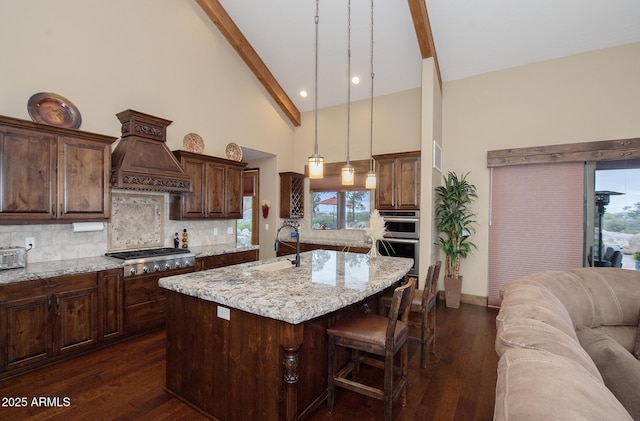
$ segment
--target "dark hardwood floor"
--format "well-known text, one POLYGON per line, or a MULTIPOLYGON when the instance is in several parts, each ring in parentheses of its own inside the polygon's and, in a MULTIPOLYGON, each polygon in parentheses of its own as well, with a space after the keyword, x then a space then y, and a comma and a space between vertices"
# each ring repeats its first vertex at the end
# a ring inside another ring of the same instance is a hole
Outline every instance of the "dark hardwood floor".
MULTIPOLYGON (((7 420, 206 420, 202 415, 165 392, 165 337, 163 331, 125 342, 72 360, 4 381, 0 383, 0 419, 7 420), (59 406, 36 406, 31 403, 36 397, 59 398, 59 406), (27 397, 28 405, 22 408, 5 407, 10 398, 27 397), (70 404, 66 407, 64 398, 68 398, 70 404)), ((421 369, 418 343, 410 341, 410 370, 408 403, 406 407, 394 406, 393 420, 492 420, 493 413, 497 358, 494 348, 496 310, 462 303, 460 309, 449 309, 438 302, 438 322, 436 354, 430 355, 427 368, 421 369)), ((338 389, 335 408, 331 415, 323 404, 308 417, 310 421, 373 420, 382 418, 382 405, 380 401, 362 396, 343 389, 338 389)), ((363 371, 362 376, 374 377, 379 373, 363 371)))

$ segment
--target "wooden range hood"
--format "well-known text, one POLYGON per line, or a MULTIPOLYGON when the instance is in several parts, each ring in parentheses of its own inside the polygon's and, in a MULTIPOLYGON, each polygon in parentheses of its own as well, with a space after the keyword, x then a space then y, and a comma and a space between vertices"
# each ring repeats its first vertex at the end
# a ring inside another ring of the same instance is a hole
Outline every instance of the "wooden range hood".
POLYGON ((192 192, 192 179, 185 174, 180 164, 166 145, 166 128, 172 121, 130 110, 126 110, 116 115, 122 124, 121 131, 122 137, 112 154, 111 177, 111 185, 115 188, 172 192, 192 192))

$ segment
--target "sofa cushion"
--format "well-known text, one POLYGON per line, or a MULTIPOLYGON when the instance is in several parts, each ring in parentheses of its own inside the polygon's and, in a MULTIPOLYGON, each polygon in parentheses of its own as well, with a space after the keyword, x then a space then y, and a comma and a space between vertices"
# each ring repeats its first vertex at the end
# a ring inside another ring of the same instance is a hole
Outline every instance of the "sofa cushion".
POLYGON ((631 416, 603 383, 580 364, 569 358, 549 353, 528 349, 513 348, 507 350, 499 360, 494 413, 494 419, 499 420, 527 421, 532 420, 632 420, 631 416))
POLYGON ((523 348, 537 350, 551 353, 571 359, 580 364, 596 378, 603 381, 599 371, 593 361, 582 347, 578 340, 547 323, 538 320, 514 317, 498 324, 495 347, 498 355, 502 355, 509 348, 523 348))
POLYGON ((633 353, 635 345, 637 326, 602 326, 600 327, 596 327, 591 329, 603 331, 609 337, 617 342, 630 353, 633 353))
POLYGON ((640 420, 640 362, 625 348, 607 334, 606 330, 585 328, 577 332, 581 344, 593 360, 601 374, 605 384, 624 406, 634 419, 640 420))

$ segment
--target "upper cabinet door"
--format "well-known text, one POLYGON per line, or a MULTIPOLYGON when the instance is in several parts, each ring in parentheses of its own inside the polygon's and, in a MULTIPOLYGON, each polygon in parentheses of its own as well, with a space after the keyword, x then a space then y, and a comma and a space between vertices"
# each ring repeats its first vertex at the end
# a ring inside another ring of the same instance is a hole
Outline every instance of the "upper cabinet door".
POLYGON ((225 215, 225 190, 230 187, 226 184, 225 174, 226 166, 218 163, 208 162, 207 165, 207 185, 206 189, 207 205, 207 216, 213 218, 223 218, 225 215))
POLYGON ((0 133, 0 205, 1 219, 14 221, 35 220, 50 220, 55 218, 57 210, 56 154, 56 136, 40 134, 13 128, 4 128, 0 133))
POLYGON ((240 167, 236 167, 228 166, 226 174, 226 183, 228 187, 225 199, 226 213, 228 217, 238 219, 242 218, 243 208, 243 191, 244 169, 240 167))
POLYGON ((420 156, 414 157, 398 158, 396 165, 397 189, 397 196, 396 209, 419 209, 420 205, 420 156))
POLYGON ((206 207, 204 197, 204 193, 207 185, 206 174, 207 169, 205 164, 202 160, 189 158, 181 158, 181 164, 184 171, 187 176, 191 177, 192 181, 192 187, 193 191, 189 193, 181 193, 180 208, 179 213, 186 219, 199 219, 204 217, 206 207))
POLYGON ((104 219, 110 216, 109 174, 110 170, 110 145, 100 142, 94 142, 79 138, 65 137, 60 137, 58 146, 60 151, 58 164, 60 201, 58 219, 85 219, 89 218, 104 219))
POLYGON ((380 210, 395 209, 396 182, 395 175, 395 159, 378 159, 376 163, 378 177, 376 189, 376 208, 380 210))
POLYGON ((376 208, 380 210, 418 210, 420 206, 420 151, 403 153, 380 155, 375 156, 378 178, 376 192, 376 208))

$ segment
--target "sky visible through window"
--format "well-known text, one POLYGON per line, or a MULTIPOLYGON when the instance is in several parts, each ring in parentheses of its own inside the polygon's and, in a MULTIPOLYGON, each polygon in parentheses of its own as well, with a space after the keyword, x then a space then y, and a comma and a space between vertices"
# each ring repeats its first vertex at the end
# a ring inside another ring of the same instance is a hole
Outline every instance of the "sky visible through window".
POLYGON ((596 171, 596 190, 606 190, 624 193, 624 195, 611 196, 609 205, 606 206, 606 213, 618 213, 623 212, 623 207, 628 207, 633 208, 635 203, 640 202, 640 169, 618 169, 616 170, 602 170, 596 171))

